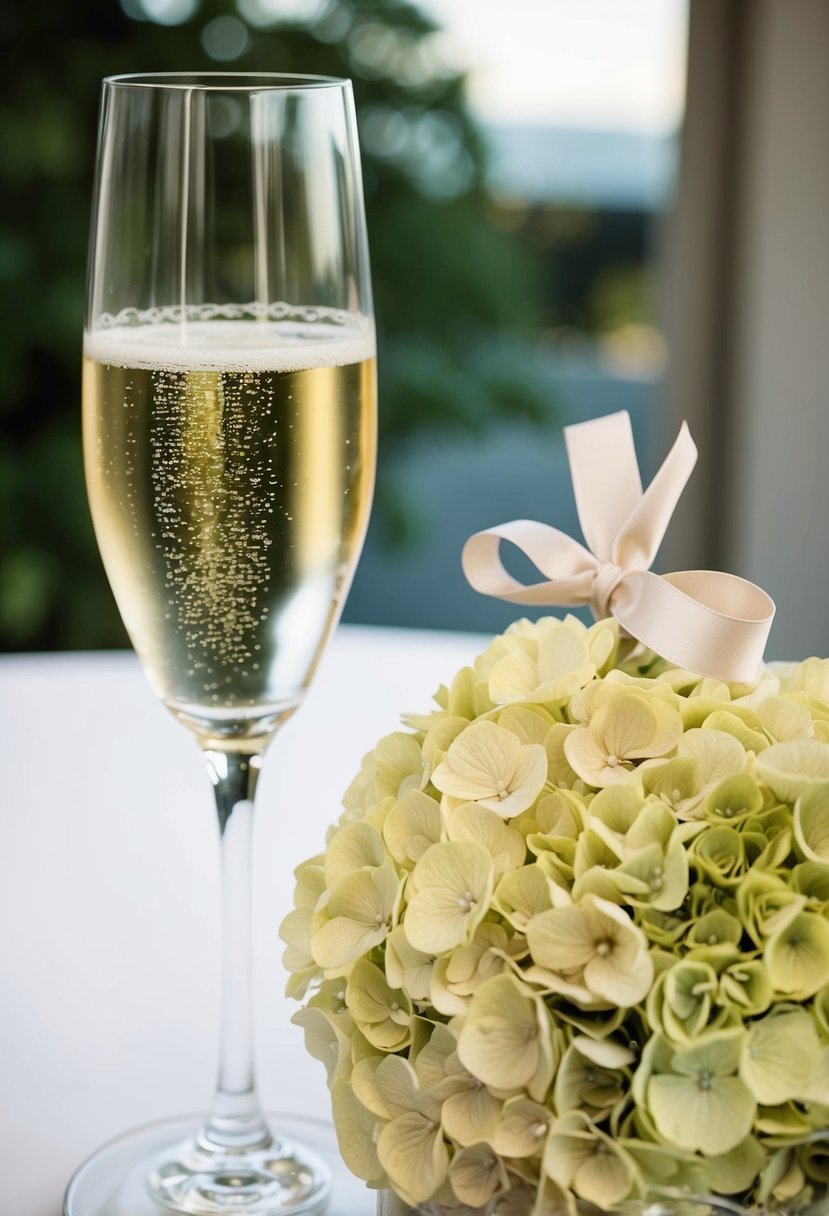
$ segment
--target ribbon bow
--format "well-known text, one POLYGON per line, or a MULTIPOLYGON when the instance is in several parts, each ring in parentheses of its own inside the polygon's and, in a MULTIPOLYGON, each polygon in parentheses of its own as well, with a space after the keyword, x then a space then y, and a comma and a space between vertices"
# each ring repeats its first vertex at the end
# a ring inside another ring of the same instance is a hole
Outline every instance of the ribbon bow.
POLYGON ((578 514, 588 549, 554 527, 531 520, 514 521, 477 533, 466 542, 462 558, 464 572, 473 589, 517 604, 571 606, 589 605, 598 620, 611 614, 629 635, 681 668, 730 682, 749 683, 755 681, 776 607, 762 588, 737 576, 716 571, 685 571, 661 576, 649 571, 678 501, 697 460, 697 448, 684 421, 674 445, 647 489, 643 493, 628 412, 622 412, 563 428, 578 514), (508 574, 498 556, 501 540, 510 541, 529 558, 547 580, 525 586, 508 574))

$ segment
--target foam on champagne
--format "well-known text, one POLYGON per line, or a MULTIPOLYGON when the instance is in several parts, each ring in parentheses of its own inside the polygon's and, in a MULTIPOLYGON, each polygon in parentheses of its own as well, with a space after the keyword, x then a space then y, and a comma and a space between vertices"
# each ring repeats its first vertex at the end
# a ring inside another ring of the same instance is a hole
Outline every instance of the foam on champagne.
POLYGON ((344 366, 375 357, 375 339, 373 326, 367 319, 354 316, 342 323, 283 320, 191 320, 181 323, 146 320, 142 324, 140 312, 135 324, 119 325, 87 331, 84 336, 84 353, 86 357, 106 366, 130 368, 189 371, 293 372, 320 367, 344 366))

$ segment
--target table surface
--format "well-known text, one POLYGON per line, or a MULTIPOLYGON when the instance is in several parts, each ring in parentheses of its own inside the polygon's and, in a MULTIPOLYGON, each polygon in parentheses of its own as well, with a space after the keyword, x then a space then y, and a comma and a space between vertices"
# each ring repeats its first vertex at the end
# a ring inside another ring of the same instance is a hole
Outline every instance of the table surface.
MULTIPOLYGON (((164 1116, 207 1108, 215 1075, 219 1007, 218 936, 219 932, 218 837, 210 789, 196 745, 153 696, 133 654, 113 653, 0 657, 0 729, 3 793, 0 826, 0 1212, 23 1216, 59 1216, 64 1186, 75 1167, 99 1144, 127 1128, 164 1116)), ((435 688, 482 649, 481 636, 352 626, 338 630, 301 710, 283 729, 268 754, 259 789, 254 870, 257 1058, 261 1093, 266 1107, 326 1118, 329 1108, 322 1067, 304 1053, 301 1032, 288 1021, 295 1006, 285 999, 277 927, 292 901, 292 867, 318 850, 363 754, 398 725, 402 711, 428 711, 435 688)))

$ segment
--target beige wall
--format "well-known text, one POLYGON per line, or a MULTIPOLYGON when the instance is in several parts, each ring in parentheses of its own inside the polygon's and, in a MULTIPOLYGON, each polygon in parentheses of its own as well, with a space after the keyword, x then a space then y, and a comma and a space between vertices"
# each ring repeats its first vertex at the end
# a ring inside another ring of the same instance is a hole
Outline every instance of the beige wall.
POLYGON ((687 120, 678 206, 672 243, 668 324, 672 353, 669 429, 687 415, 703 455, 668 557, 672 564, 714 564, 762 583, 779 605, 768 653, 776 658, 829 652, 829 0, 692 0, 687 120))

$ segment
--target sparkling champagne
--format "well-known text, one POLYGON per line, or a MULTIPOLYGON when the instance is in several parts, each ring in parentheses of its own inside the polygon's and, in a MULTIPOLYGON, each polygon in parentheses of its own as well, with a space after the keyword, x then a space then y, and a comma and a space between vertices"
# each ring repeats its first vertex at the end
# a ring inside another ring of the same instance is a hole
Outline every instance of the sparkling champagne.
POLYGON ((188 321, 184 346, 180 325, 150 323, 101 329, 85 336, 83 387, 85 464, 93 519, 100 551, 126 627, 156 692, 181 720, 201 735, 245 749, 265 743, 272 728, 295 707, 309 681, 347 593, 367 524, 374 479, 376 394, 373 333, 356 325, 238 321, 188 321))

